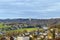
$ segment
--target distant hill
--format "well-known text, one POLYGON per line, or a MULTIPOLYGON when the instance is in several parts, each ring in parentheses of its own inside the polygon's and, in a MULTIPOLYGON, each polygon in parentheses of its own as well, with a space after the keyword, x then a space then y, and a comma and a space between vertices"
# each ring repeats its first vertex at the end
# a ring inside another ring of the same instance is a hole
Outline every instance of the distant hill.
POLYGON ((36 24, 43 25, 51 25, 56 24, 60 24, 60 18, 55 18, 57 19, 0 19, 0 22, 7 23, 15 23, 13 22, 20 23, 24 23, 32 25, 36 24))

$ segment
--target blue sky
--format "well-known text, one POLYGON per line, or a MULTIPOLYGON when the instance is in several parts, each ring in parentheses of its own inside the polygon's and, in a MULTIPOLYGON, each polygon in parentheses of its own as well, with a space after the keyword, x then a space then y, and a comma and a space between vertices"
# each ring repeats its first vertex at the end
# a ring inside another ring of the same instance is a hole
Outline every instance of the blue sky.
POLYGON ((39 19, 44 18, 59 18, 60 16, 60 0, 0 0, 0 19, 13 18, 41 18, 39 19))

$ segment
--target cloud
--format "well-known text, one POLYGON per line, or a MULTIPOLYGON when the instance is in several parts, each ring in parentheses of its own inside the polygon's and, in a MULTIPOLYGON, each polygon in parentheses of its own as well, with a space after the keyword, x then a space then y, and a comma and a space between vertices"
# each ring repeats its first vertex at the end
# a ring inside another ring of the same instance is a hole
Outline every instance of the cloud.
MULTIPOLYGON (((15 14, 14 18, 17 14, 19 17, 36 17, 36 18, 39 17, 37 18, 41 17, 43 18, 44 17, 51 17, 49 16, 53 17, 52 13, 53 14, 59 13, 58 14, 60 13, 59 9, 60 11, 60 0, 0 0, 0 15, 2 12, 2 14, 6 13, 7 14, 11 14, 9 13, 14 14, 15 14), (33 15, 34 15, 35 16, 33 16, 33 15)), ((56 14, 54 17, 57 16, 56 14)))

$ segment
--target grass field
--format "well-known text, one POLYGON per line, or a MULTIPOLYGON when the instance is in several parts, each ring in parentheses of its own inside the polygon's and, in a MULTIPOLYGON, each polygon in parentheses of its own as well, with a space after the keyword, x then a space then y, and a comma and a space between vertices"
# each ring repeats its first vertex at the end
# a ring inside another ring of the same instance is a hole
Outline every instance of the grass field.
MULTIPOLYGON (((11 30, 8 31, 7 29, 7 31, 3 30, 6 32, 16 32, 14 31, 20 32, 18 31, 23 32, 25 30, 29 31, 27 32, 33 31, 39 29, 37 28, 19 28, 21 29, 11 30)), ((8 28, 12 26, 7 26, 2 24, 4 23, 0 23, 0 28, 8 28)), ((40 30, 42 30, 41 27, 40 30)))
POLYGON ((10 27, 12 26, 3 25, 3 23, 0 23, 0 28, 5 28, 10 27))
MULTIPOLYGON (((19 29, 15 30, 5 31, 8 32, 12 33, 15 32, 24 32, 25 30, 29 32, 35 31, 39 29, 37 28, 22 28, 24 29, 19 29)), ((41 27, 39 30, 43 31, 43 29, 41 27)))

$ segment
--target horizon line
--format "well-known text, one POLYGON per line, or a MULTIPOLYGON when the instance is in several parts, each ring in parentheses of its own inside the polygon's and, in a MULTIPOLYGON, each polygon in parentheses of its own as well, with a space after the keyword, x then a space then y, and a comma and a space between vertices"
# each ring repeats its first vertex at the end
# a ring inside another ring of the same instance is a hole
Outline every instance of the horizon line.
POLYGON ((33 17, 29 18, 31 17, 27 18, 22 17, 18 17, 16 18, 0 18, 1 19, 59 19, 60 17, 56 17, 48 18, 31 18, 33 17))

